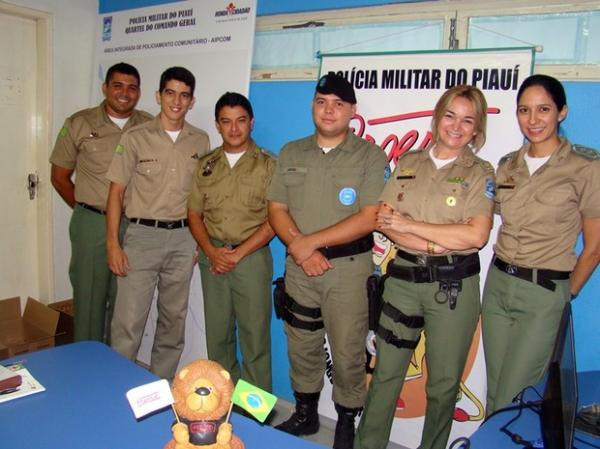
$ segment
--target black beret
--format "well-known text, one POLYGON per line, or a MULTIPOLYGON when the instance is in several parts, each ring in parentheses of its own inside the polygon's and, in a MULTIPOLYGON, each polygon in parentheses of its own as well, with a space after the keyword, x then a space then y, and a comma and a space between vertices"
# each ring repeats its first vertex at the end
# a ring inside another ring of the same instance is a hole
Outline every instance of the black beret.
POLYGON ((353 104, 357 103, 354 90, 352 86, 345 78, 334 73, 330 72, 319 79, 316 88, 316 92, 326 95, 333 94, 337 96, 344 101, 353 104))

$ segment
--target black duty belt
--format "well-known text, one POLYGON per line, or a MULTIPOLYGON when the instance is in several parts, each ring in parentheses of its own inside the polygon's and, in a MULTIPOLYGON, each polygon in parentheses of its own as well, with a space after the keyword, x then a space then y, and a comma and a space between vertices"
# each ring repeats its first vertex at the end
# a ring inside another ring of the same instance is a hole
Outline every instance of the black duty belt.
MULTIPOLYGON (((442 264, 434 264, 412 267, 396 265, 391 261, 387 264, 386 274, 392 277, 415 283, 428 283, 441 281, 460 280, 474 275, 480 273, 480 266, 478 253, 474 253, 466 256, 452 256, 455 257, 461 257, 460 261, 452 264, 448 263, 448 260, 444 255, 442 264)), ((430 263, 432 258, 429 256, 430 263)))
POLYGON ((317 249, 328 259, 331 259, 351 256, 364 253, 372 250, 374 243, 373 235, 371 233, 361 238, 344 244, 328 247, 321 248, 317 249))
POLYGON ((165 221, 148 219, 140 218, 130 218, 130 222, 150 227, 160 228, 172 230, 173 229, 179 229, 188 226, 188 219, 183 219, 172 221, 165 221))
POLYGON ((77 202, 78 205, 83 208, 91 211, 101 215, 106 215, 106 211, 101 210, 95 207, 89 205, 85 203, 77 202))
POLYGON ((566 280, 570 278, 571 273, 567 271, 558 271, 546 269, 535 269, 517 266, 508 263, 495 256, 494 257, 494 265, 503 272, 521 279, 534 283, 551 291, 555 291, 556 285, 552 280, 566 280))
POLYGON ((214 244, 218 247, 224 247, 228 249, 234 249, 238 248, 241 244, 241 243, 236 244, 232 244, 232 243, 216 239, 212 238, 214 239, 211 239, 213 244, 214 244))
POLYGON ((432 265, 440 265, 457 264, 462 262, 471 255, 455 255, 433 256, 426 255, 422 254, 416 255, 409 253, 400 249, 397 249, 396 255, 406 260, 421 266, 432 265))

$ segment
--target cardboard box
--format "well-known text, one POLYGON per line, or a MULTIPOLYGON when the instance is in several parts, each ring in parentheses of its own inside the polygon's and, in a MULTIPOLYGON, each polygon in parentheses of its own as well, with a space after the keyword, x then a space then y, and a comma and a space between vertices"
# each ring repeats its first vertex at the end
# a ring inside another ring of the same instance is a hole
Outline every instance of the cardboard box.
POLYGON ((59 312, 60 314, 56 331, 55 344, 58 346, 66 344, 73 343, 74 339, 74 318, 73 299, 68 299, 48 304, 48 307, 59 312))
POLYGON ((54 346, 57 326, 59 318, 59 312, 51 309, 29 296, 25 309, 21 317, 21 308, 20 297, 6 299, 0 301, 0 344, 8 349, 8 358, 16 355, 54 346))

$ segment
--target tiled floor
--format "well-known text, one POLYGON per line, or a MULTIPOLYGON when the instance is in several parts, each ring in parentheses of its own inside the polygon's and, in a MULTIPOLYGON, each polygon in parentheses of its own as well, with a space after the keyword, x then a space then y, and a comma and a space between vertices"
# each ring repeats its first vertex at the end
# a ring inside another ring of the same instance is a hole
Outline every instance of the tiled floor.
MULTIPOLYGON (((301 437, 330 448, 332 447, 335 427, 335 421, 329 418, 321 416, 320 421, 320 429, 315 435, 301 437)), ((270 424, 274 426, 284 421, 292 414, 294 407, 292 404, 279 398, 275 408, 275 414, 270 424)), ((388 449, 408 449, 403 446, 389 442, 388 445, 388 449)))

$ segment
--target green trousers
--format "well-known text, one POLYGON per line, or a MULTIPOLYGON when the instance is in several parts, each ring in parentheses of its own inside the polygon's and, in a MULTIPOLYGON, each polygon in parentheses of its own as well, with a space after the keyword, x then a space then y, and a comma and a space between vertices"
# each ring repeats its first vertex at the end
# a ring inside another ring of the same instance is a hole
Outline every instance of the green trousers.
POLYGON ((102 341, 108 343, 109 337, 110 321, 116 296, 117 286, 115 277, 108 269, 106 247, 106 225, 105 216, 76 205, 71 218, 69 229, 72 250, 69 271, 69 275, 73 290, 74 310, 74 337, 76 341, 87 340, 102 341))
MULTIPOLYGON (((384 300, 406 315, 424 317, 424 328, 408 328, 404 324, 395 322, 385 314, 381 314, 380 325, 393 332, 397 338, 416 341, 423 329, 426 337, 426 358, 428 373, 426 388, 427 403, 425 419, 420 449, 445 449, 451 429, 454 410, 461 378, 480 313, 479 275, 463 279, 462 291, 458 295, 456 309, 450 310, 448 303, 440 304, 433 299, 439 288, 439 283, 413 283, 389 277, 385 283, 384 300)), ((364 413, 359 425, 354 444, 354 449, 386 449, 393 422, 397 399, 402 388, 413 350, 406 348, 399 348, 378 338, 376 343, 377 355, 375 370, 370 384, 364 413)))
POLYGON ((242 259, 233 271, 225 274, 214 274, 210 272, 210 264, 205 254, 201 250, 199 258, 203 295, 208 358, 221 364, 231 375, 234 383, 241 378, 267 391, 271 391, 272 387, 270 326, 272 311, 271 303, 272 261, 270 248, 266 246, 242 259), (237 356, 237 335, 243 360, 241 368, 237 356))
POLYGON ((483 296, 482 331, 487 371, 487 415, 509 404, 520 391, 527 386, 537 384, 542 378, 550 358, 564 306, 570 297, 569 280, 552 281, 557 285, 554 292, 535 284, 510 275, 491 265, 487 277, 483 296))
MULTIPOLYGON (((365 344, 368 327, 368 308, 366 294, 366 279, 373 271, 372 256, 369 252, 354 256, 332 259, 333 268, 325 272, 322 276, 310 277, 288 257, 286 263, 286 292, 300 304, 307 307, 321 309, 324 328, 314 331, 293 327, 285 322, 285 330, 288 340, 288 351, 292 387, 297 393, 316 393, 322 390, 326 368, 326 356, 324 346, 325 333, 330 345, 332 358, 333 402, 348 408, 358 408, 363 406, 366 394, 365 344)), ((298 319, 306 321, 315 321, 310 318, 297 314, 298 319)))

